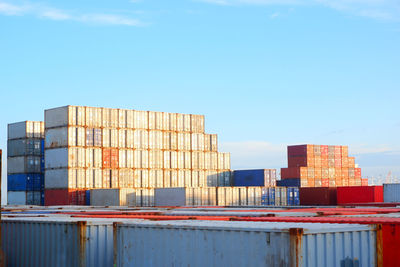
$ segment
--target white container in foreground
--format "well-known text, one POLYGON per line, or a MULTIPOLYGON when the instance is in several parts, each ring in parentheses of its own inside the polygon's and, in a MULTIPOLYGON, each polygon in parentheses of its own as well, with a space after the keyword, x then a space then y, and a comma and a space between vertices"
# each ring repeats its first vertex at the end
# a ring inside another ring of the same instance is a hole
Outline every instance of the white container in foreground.
POLYGON ((136 195, 135 194, 135 189, 127 188, 122 188, 118 189, 94 189, 90 190, 90 204, 93 206, 135 206, 136 195))
POLYGON ((231 222, 209 221, 156 221, 158 222, 126 223, 117 225, 116 244, 116 266, 242 266, 305 266, 312 267, 324 266, 328 267, 347 266, 376 266, 376 233, 375 226, 340 224, 275 223, 265 222, 231 222))

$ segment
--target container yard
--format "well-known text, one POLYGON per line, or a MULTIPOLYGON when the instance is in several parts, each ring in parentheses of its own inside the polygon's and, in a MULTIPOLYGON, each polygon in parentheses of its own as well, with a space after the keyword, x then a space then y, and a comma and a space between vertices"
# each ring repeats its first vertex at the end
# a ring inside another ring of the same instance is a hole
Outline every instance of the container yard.
POLYGON ((44 122, 27 121, 8 124, 7 163, 8 206, 2 206, 1 223, 1 246, 4 256, 3 266, 277 266, 399 266, 400 222, 400 184, 385 184, 381 186, 368 186, 368 179, 364 178, 355 157, 350 156, 348 145, 296 145, 287 147, 287 166, 278 171, 273 168, 232 170, 230 153, 218 151, 218 135, 205 132, 205 117, 201 115, 78 106, 66 106, 44 110, 44 122))

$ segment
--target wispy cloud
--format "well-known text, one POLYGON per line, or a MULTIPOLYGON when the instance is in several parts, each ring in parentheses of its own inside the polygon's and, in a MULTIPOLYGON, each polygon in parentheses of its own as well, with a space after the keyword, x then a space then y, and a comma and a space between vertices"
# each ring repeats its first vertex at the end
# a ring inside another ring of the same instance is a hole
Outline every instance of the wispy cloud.
POLYGON ((59 21, 67 21, 65 20, 101 25, 113 25, 136 26, 143 26, 144 24, 139 20, 124 16, 116 14, 90 13, 74 13, 59 9, 47 6, 36 4, 25 4, 17 5, 5 2, 0 1, 0 15, 13 16, 19 16, 28 15, 33 16, 39 18, 52 20, 59 21))
POLYGON ((274 19, 278 17, 279 15, 280 17, 280 13, 278 12, 276 12, 274 13, 269 16, 271 18, 269 19, 274 19))
POLYGON ((197 0, 200 1, 220 5, 230 6, 251 5, 270 5, 281 6, 286 5, 295 6, 300 5, 307 6, 322 6, 334 9, 346 13, 358 16, 368 17, 373 19, 391 21, 400 21, 400 2, 396 0, 197 0))

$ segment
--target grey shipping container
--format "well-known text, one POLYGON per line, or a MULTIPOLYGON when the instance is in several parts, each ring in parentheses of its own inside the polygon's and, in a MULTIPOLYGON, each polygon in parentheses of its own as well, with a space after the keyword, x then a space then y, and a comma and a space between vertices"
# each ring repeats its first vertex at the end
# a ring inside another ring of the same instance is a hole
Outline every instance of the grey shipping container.
POLYGON ((383 184, 383 190, 384 202, 395 202, 400 203, 400 183, 395 183, 397 184, 383 184))
POLYGON ((40 162, 41 158, 40 156, 22 156, 18 157, 11 157, 7 159, 7 170, 8 174, 25 173, 40 173, 41 171, 41 166, 40 162))
POLYGON ((42 154, 41 147, 41 139, 25 138, 26 139, 22 139, 8 140, 7 145, 7 156, 9 157, 22 156, 39 156, 42 154))
POLYGON ((188 197, 187 192, 188 188, 157 188, 155 189, 154 190, 154 196, 155 206, 184 206, 190 201, 186 198, 188 197))
POLYGON ((67 266, 94 266, 98 267, 105 266, 113 266, 113 226, 111 221, 90 219, 91 221, 82 221, 82 218, 14 218, 2 218, 1 225, 2 246, 6 261, 8 266, 67 266))
POLYGON ((136 197, 135 193, 135 189, 127 188, 121 188, 119 189, 94 189, 90 190, 90 204, 93 206, 135 206, 135 201, 136 197))
POLYGON ((325 266, 329 267, 346 266, 376 266, 376 233, 375 226, 359 225, 335 224, 277 223, 203 221, 170 221, 166 222, 158 221, 159 222, 126 223, 117 225, 116 242, 116 266, 259 266, 325 266))
POLYGON ((44 136, 44 124, 43 122, 35 121, 22 121, 24 122, 20 122, 8 124, 8 138, 9 140, 13 139, 30 138, 43 138, 44 136))

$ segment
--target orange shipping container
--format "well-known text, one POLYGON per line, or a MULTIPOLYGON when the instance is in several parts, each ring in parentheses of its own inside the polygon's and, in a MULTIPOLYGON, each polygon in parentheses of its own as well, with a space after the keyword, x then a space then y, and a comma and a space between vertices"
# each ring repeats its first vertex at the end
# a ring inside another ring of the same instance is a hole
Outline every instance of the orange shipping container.
POLYGON ((320 157, 321 155, 321 146, 319 145, 315 145, 313 146, 314 148, 314 156, 316 157, 320 157))
POLYGON ((321 157, 321 167, 325 168, 329 166, 328 163, 328 158, 326 157, 321 157))
POLYGON ((342 157, 342 168, 348 168, 349 164, 348 163, 348 157, 342 157))
POLYGON ((349 180, 347 179, 342 179, 342 186, 349 186, 349 180))
POLYGON ((335 180, 329 180, 329 187, 336 187, 336 185, 335 180))
POLYGON ((320 179, 315 179, 314 182, 315 187, 322 187, 322 180, 320 179))
POLYGON ((348 146, 341 146, 341 151, 342 157, 348 157, 348 146))
POLYGON ((335 168, 335 178, 336 180, 340 179, 341 181, 342 177, 342 169, 340 168, 335 168))
POLYGON ((337 157, 341 157, 341 152, 342 154, 341 147, 342 146, 335 146, 335 159, 337 157))
POLYGON ((314 175, 315 179, 322 179, 322 168, 314 168, 314 175))
POLYGON ((348 167, 350 168, 354 168, 355 166, 355 158, 353 157, 348 157, 348 167))
POLYGON ((323 179, 321 180, 322 182, 322 187, 329 187, 329 179, 323 179))
POLYGON ((341 179, 335 179, 336 186, 343 186, 342 181, 341 179))
POLYGON ((314 180, 315 179, 307 179, 308 187, 315 187, 314 180))
POLYGON ((349 177, 349 173, 348 168, 342 168, 342 179, 348 179, 349 177))
POLYGON ((314 179, 315 178, 315 174, 314 169, 313 167, 309 167, 308 170, 307 176, 309 180, 311 178, 314 179))
POLYGON ((368 186, 368 180, 366 177, 365 179, 361 179, 361 185, 364 186, 368 186))
POLYGON ((322 168, 322 179, 328 179, 329 177, 329 169, 327 168, 322 168))
POLYGON ((321 158, 320 156, 316 156, 314 159, 314 167, 317 168, 321 168, 322 166, 321 158))
POLYGON ((333 168, 335 167, 335 160, 332 156, 332 158, 328 158, 328 167, 333 168))
POLYGON ((335 168, 341 168, 342 166, 342 158, 341 157, 339 158, 335 158, 335 168))

